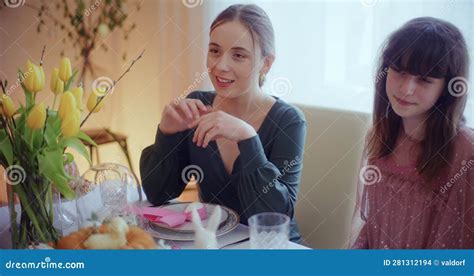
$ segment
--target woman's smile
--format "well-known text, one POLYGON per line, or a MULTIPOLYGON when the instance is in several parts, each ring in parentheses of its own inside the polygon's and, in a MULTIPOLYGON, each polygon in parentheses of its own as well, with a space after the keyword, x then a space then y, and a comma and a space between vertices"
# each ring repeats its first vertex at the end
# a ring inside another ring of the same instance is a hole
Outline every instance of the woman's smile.
POLYGON ((216 83, 219 88, 227 88, 232 85, 235 81, 235 80, 228 79, 217 76, 214 78, 216 79, 216 83))

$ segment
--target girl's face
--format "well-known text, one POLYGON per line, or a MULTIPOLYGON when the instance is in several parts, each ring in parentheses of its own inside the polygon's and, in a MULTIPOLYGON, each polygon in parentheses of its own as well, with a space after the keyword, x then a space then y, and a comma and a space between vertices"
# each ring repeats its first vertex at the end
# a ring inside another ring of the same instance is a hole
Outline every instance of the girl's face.
POLYGON ((436 78, 416 76, 403 71, 398 71, 394 67, 389 67, 386 84, 387 95, 392 107, 396 114, 403 118, 417 117, 425 114, 434 106, 441 94, 444 88, 445 82, 444 78, 436 78))
POLYGON ((210 33, 210 40, 207 58, 207 65, 212 83, 215 88, 218 95, 223 97, 230 98, 237 97, 249 91, 254 91, 259 88, 258 83, 259 75, 262 70, 268 70, 262 57, 257 41, 253 41, 250 31, 238 21, 232 21, 221 24, 210 33))

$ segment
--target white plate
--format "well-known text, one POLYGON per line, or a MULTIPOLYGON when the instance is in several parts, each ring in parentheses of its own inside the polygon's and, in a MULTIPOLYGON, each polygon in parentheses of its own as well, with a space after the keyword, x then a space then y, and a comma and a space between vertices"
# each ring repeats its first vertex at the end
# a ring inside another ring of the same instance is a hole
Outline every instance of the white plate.
MULTIPOLYGON (((156 238, 167 240, 184 241, 193 241, 195 237, 194 236, 194 231, 188 232, 189 231, 181 232, 173 231, 169 230, 149 221, 146 221, 144 227, 146 231, 156 238)), ((222 222, 217 231, 216 236, 220 236, 228 233, 233 230, 238 226, 240 222, 240 218, 237 212, 227 207, 220 205, 222 209, 223 217, 226 213, 227 219, 223 222, 222 222)), ((206 205, 212 205, 217 206, 213 204, 202 203, 206 205)), ((209 211, 209 215, 213 214, 209 211)), ((178 204, 183 204, 181 203, 175 203, 178 204)))
MULTIPOLYGON (((165 223, 159 222, 150 222, 158 227, 174 232, 189 233, 194 233, 193 225, 191 221, 186 221, 185 223, 179 226, 175 227, 171 227, 165 223)), ((187 202, 185 203, 174 203, 166 205, 158 206, 161 208, 165 208, 172 211, 179 212, 184 212, 187 207, 192 202, 187 202)), ((208 218, 212 215, 217 205, 205 203, 202 203, 204 206, 208 215, 208 218)), ((221 226, 228 218, 228 212, 223 211, 221 219, 220 224, 221 226)), ((202 220, 202 225, 206 228, 208 224, 208 219, 202 220)))

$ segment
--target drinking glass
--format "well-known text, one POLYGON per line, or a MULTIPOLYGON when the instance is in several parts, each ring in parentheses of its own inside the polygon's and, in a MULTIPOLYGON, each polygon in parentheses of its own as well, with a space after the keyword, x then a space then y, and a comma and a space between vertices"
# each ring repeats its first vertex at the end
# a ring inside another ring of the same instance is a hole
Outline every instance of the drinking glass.
POLYGON ((289 228, 290 218, 286 215, 280 213, 267 212, 254 215, 248 219, 248 222, 250 230, 250 243, 252 249, 284 249, 288 247, 289 235, 289 228))

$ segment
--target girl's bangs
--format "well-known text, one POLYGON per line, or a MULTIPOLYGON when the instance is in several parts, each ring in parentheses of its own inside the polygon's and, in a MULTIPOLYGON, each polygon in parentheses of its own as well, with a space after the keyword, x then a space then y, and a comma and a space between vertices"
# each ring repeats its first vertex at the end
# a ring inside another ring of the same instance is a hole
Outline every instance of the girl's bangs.
POLYGON ((426 29, 418 32, 409 31, 397 34, 389 40, 389 44, 384 54, 384 59, 385 63, 397 70, 407 72, 413 75, 426 77, 441 78, 446 77, 448 69, 448 65, 447 60, 448 54, 451 49, 446 49, 445 44, 439 36, 431 29, 426 29))

